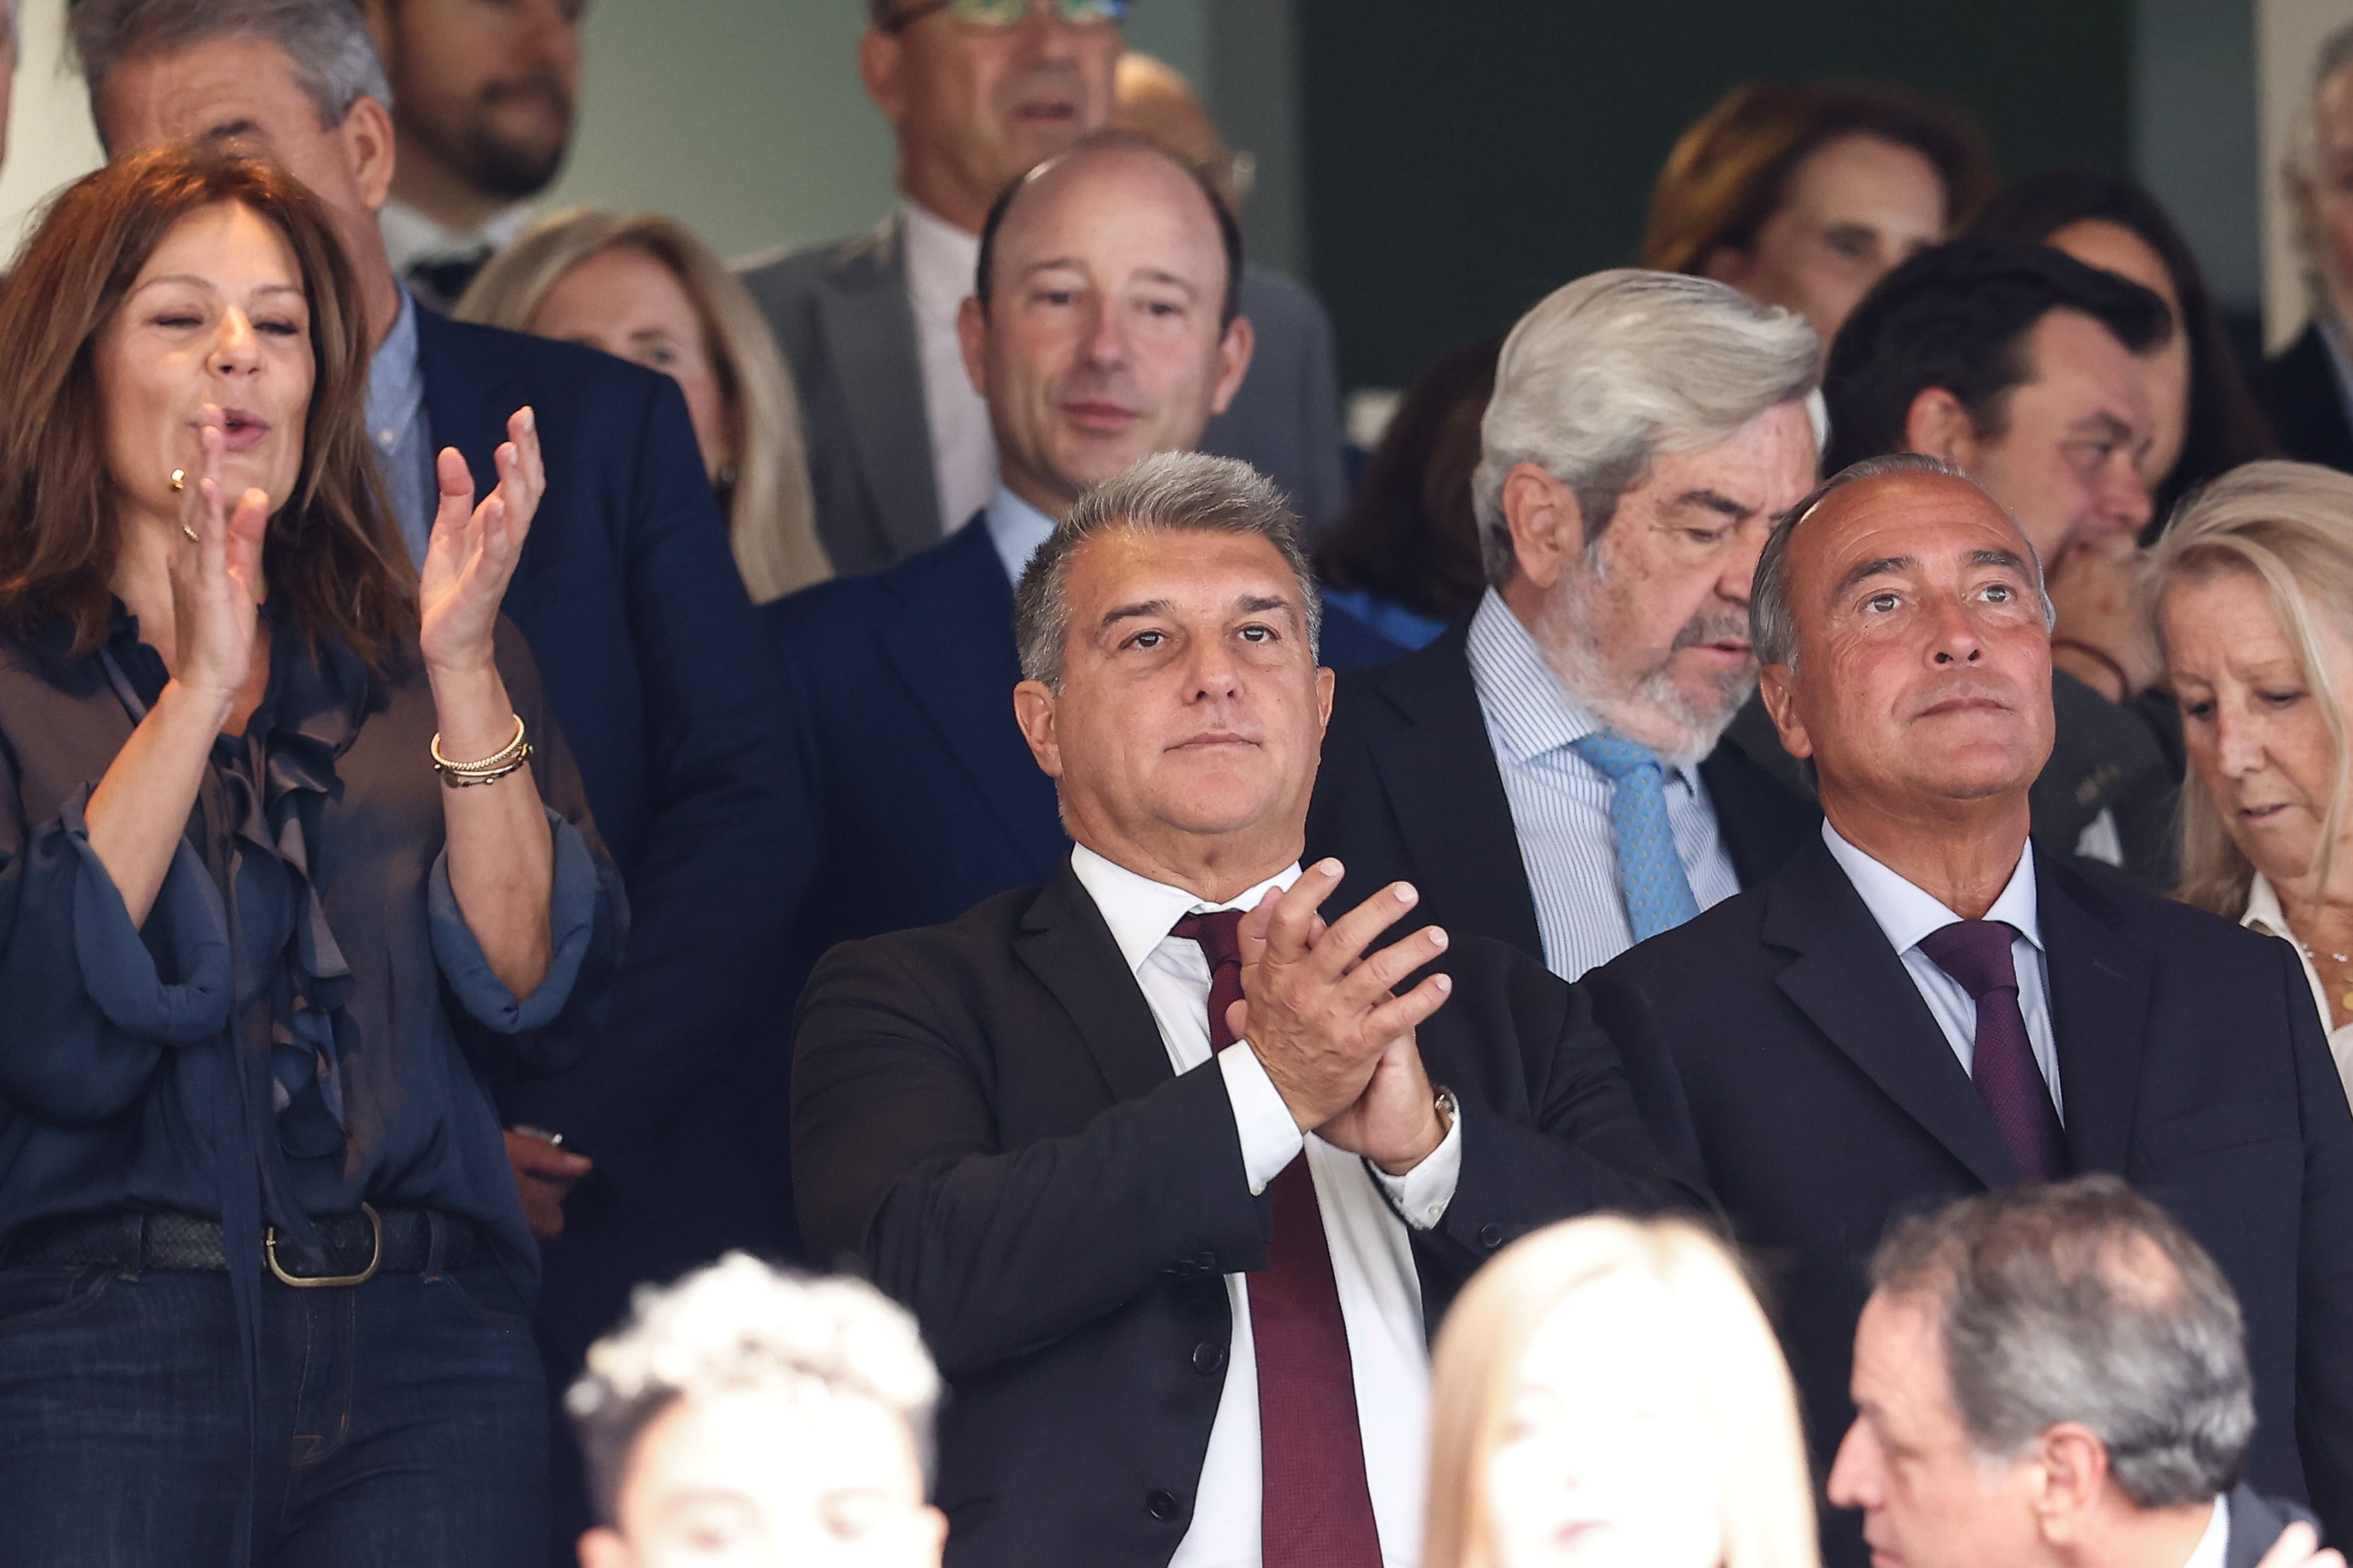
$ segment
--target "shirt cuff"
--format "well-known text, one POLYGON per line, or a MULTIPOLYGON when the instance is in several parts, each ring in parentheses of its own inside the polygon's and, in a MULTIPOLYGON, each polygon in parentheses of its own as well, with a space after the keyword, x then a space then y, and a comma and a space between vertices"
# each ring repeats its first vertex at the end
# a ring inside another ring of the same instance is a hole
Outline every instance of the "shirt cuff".
POLYGON ((1283 1099, 1247 1042, 1237 1042, 1220 1051, 1218 1058, 1235 1120, 1252 1196, 1262 1194, 1274 1178, 1302 1152, 1305 1140, 1283 1099))
POLYGON ((428 876, 429 935, 437 960, 453 994, 468 1014, 495 1033, 512 1036, 544 1028, 564 1010, 596 931, 600 882, 595 858, 576 827, 550 807, 546 812, 552 836, 553 868, 550 900, 551 961, 546 973, 530 996, 519 998, 495 974, 459 907, 448 877, 446 846, 436 858, 428 876))
POLYGON ((1366 1167, 1381 1185, 1396 1212, 1416 1231, 1428 1231, 1439 1225, 1451 1201, 1459 1182, 1461 1158, 1462 1118, 1454 1115, 1441 1143, 1404 1176, 1393 1176, 1367 1160, 1366 1167))

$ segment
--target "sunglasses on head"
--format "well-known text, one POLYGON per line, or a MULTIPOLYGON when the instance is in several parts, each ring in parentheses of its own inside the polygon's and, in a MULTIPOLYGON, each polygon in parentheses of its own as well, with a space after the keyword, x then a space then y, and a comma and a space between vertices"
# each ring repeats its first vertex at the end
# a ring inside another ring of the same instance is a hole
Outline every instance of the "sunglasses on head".
MULTIPOLYGON (((1032 0, 921 0, 893 14, 879 25, 884 32, 896 34, 926 16, 944 12, 957 23, 982 27, 1007 28, 1023 24, 1031 9, 1032 0)), ((1066 26, 1081 27, 1123 23, 1131 8, 1130 0, 1051 0, 1049 9, 1066 26)))

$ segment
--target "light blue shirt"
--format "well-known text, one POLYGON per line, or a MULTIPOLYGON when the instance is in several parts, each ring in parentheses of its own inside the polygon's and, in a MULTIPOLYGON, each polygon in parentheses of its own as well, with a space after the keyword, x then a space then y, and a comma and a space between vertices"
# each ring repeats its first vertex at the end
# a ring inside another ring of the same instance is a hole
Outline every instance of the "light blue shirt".
MULTIPOLYGON (((1546 967, 1570 981, 1627 951, 1634 940, 1620 890, 1610 812, 1615 785, 1609 776, 1572 750, 1573 742, 1603 727, 1563 689, 1529 632, 1491 587, 1470 624, 1467 652, 1484 723, 1504 789, 1534 900, 1546 967)), ((1670 825, 1695 902, 1702 910, 1738 892, 1738 879, 1721 837, 1709 798, 1694 765, 1668 765, 1663 779, 1670 825)))
POLYGON ((986 527, 1010 584, 1017 587, 1029 561, 1049 541, 1057 522, 1000 484, 995 490, 982 513, 986 527))
MULTIPOLYGON (((1844 839, 1825 819, 1822 838, 1895 951, 1966 1073, 1973 1068, 1977 1005, 1964 987, 1919 949, 1920 940, 1962 918, 1939 900, 1844 839)), ((2034 873, 2034 851, 2029 842, 2005 889, 1982 918, 2007 922, 2015 930, 2011 954, 2019 983, 2019 998, 2032 1054, 2063 1123, 2064 1110, 2052 1022, 2046 958, 2039 930, 2039 900, 2034 873)))
POLYGON ((392 331, 371 360, 365 405, 368 439, 375 451, 393 515, 415 563, 421 569, 438 505, 438 479, 434 469, 435 451, 426 409, 415 300, 404 288, 400 292, 401 310, 392 331))

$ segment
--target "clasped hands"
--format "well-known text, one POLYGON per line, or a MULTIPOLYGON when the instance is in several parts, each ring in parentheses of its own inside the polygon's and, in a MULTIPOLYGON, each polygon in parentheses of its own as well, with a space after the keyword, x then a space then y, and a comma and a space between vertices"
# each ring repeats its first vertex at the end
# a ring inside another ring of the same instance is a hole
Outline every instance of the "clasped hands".
POLYGON ((1327 858, 1308 868, 1286 893, 1271 889, 1240 926, 1245 1000, 1233 1004, 1228 1020, 1237 1039, 1247 1041, 1301 1129, 1370 1161, 1391 1175, 1404 1175, 1438 1147, 1449 1131, 1419 1052, 1416 1029, 1448 1000, 1452 982, 1444 973, 1428 976, 1403 995, 1395 994, 1396 984, 1441 954, 1449 942, 1443 930, 1430 925, 1369 954, 1370 942, 1412 910, 1419 896, 1408 883, 1392 883, 1328 926, 1318 911, 1345 875, 1340 863, 1327 858))

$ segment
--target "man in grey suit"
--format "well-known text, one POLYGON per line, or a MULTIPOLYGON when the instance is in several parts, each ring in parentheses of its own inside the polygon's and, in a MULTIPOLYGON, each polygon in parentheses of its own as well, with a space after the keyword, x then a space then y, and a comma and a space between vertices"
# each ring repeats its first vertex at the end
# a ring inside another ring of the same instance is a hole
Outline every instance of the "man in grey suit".
POLYGON ((2343 1568, 2334 1551, 2316 1558, 2307 1514, 2237 1482, 2256 1415, 2241 1311, 2221 1270, 2183 1227, 2115 1176, 2102 1173, 2055 1185, 2010 1187, 1909 1220, 1879 1249, 1855 1342, 1852 1384, 1858 1415, 1841 1446, 1827 1487, 1833 1506, 1862 1509, 1874 1562, 1942 1568, 2343 1568))
MULTIPOLYGON (((956 310, 972 289, 980 226, 997 194, 1031 166, 1110 122, 1126 0, 874 0, 859 57, 863 83, 898 136, 900 209, 869 235, 746 262, 742 276, 775 331, 801 392, 819 532, 843 574, 876 571, 929 546, 987 503, 997 487, 996 455, 985 402, 966 374, 955 331, 956 310)), ((1240 301, 1258 343, 1245 384, 1204 436, 1203 451, 1242 458, 1273 479, 1310 524, 1335 515, 1344 501, 1339 420, 1330 321, 1314 296, 1296 283, 1256 267, 1246 268, 1240 301)))

